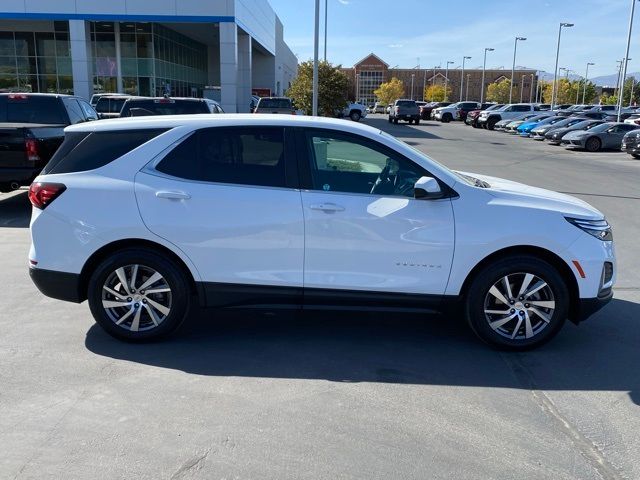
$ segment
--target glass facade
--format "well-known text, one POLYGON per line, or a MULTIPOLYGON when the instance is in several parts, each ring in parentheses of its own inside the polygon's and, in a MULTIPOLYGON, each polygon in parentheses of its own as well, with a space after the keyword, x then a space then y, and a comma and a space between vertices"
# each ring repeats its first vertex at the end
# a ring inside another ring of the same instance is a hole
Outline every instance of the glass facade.
MULTIPOLYGON (((148 23, 119 23, 121 70, 124 93, 144 96, 168 94, 172 96, 200 96, 207 81, 208 64, 207 59, 207 46, 191 39, 163 25, 148 23)), ((116 24, 112 22, 91 22, 92 45, 94 60, 94 89, 96 93, 117 91, 116 24)))
POLYGON ((357 74, 357 96, 356 100, 366 105, 375 103, 376 97, 373 92, 375 90, 383 83, 384 73, 381 71, 359 71, 357 74))
POLYGON ((54 31, 38 32, 24 32, 4 31, 0 32, 0 91, 55 93, 73 94, 73 87, 68 22, 64 21, 53 22, 54 31))

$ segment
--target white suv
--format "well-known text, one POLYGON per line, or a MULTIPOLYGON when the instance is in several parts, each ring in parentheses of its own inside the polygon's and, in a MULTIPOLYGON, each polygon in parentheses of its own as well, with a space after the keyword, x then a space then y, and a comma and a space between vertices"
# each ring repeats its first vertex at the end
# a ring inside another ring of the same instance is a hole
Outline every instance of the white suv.
POLYGON ((529 112, 539 111, 539 106, 532 104, 508 104, 496 110, 486 110, 480 113, 478 117, 478 124, 492 131, 497 122, 508 119, 515 119, 522 115, 523 115, 529 112))
POLYGON ((477 336, 495 346, 516 349, 536 347, 556 334, 567 318, 579 322, 612 298, 615 264, 611 229, 600 212, 576 198, 500 179, 453 172, 381 130, 339 120, 283 115, 209 115, 120 119, 67 127, 64 143, 28 191, 32 203, 30 275, 44 295, 73 302, 87 301, 95 320, 114 337, 136 341, 170 334, 183 322, 193 301, 209 307, 294 306, 434 312, 457 303, 477 336))

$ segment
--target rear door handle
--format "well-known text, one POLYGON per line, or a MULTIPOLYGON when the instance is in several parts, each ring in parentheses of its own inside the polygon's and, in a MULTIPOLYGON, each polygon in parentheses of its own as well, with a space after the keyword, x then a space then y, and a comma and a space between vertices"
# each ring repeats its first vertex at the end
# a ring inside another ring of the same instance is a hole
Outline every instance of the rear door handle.
POLYGON ((190 199, 191 195, 185 192, 181 191, 156 191, 156 197, 159 198, 178 200, 183 200, 190 199))
POLYGON ((318 210, 326 212, 340 212, 345 210, 345 208, 339 205, 332 203, 324 203, 320 204, 315 204, 310 206, 310 209, 314 210, 318 210))

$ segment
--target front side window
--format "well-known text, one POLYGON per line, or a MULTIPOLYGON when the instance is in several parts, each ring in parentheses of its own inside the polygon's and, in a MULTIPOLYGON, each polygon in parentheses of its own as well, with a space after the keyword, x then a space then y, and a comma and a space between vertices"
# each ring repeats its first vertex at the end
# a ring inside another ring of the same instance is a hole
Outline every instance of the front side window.
POLYGON ((81 123, 85 121, 85 117, 79 104, 77 100, 73 98, 64 98, 63 101, 67 109, 69 115, 70 123, 75 124, 81 123))
POLYGON ((311 159, 312 188, 318 190, 363 194, 414 197, 414 183, 422 176, 428 175, 422 168, 391 150, 370 140, 336 132, 320 132, 308 131, 306 137, 311 159))
POLYGON ((169 175, 190 180, 209 182, 278 187, 285 187, 284 129, 280 127, 223 127, 203 129, 195 132, 176 147, 156 166, 157 170, 169 175))

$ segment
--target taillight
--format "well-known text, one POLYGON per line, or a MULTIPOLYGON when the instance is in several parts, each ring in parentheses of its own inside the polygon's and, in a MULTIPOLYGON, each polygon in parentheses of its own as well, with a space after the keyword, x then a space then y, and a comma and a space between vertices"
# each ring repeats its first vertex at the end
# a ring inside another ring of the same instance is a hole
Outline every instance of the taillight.
POLYGON ((38 144, 36 140, 32 138, 26 138, 25 141, 25 148, 28 161, 37 162, 41 160, 38 150, 38 144))
POLYGON ((45 208, 66 190, 66 185, 58 183, 35 182, 30 185, 28 196, 30 201, 33 206, 42 210, 45 208))

